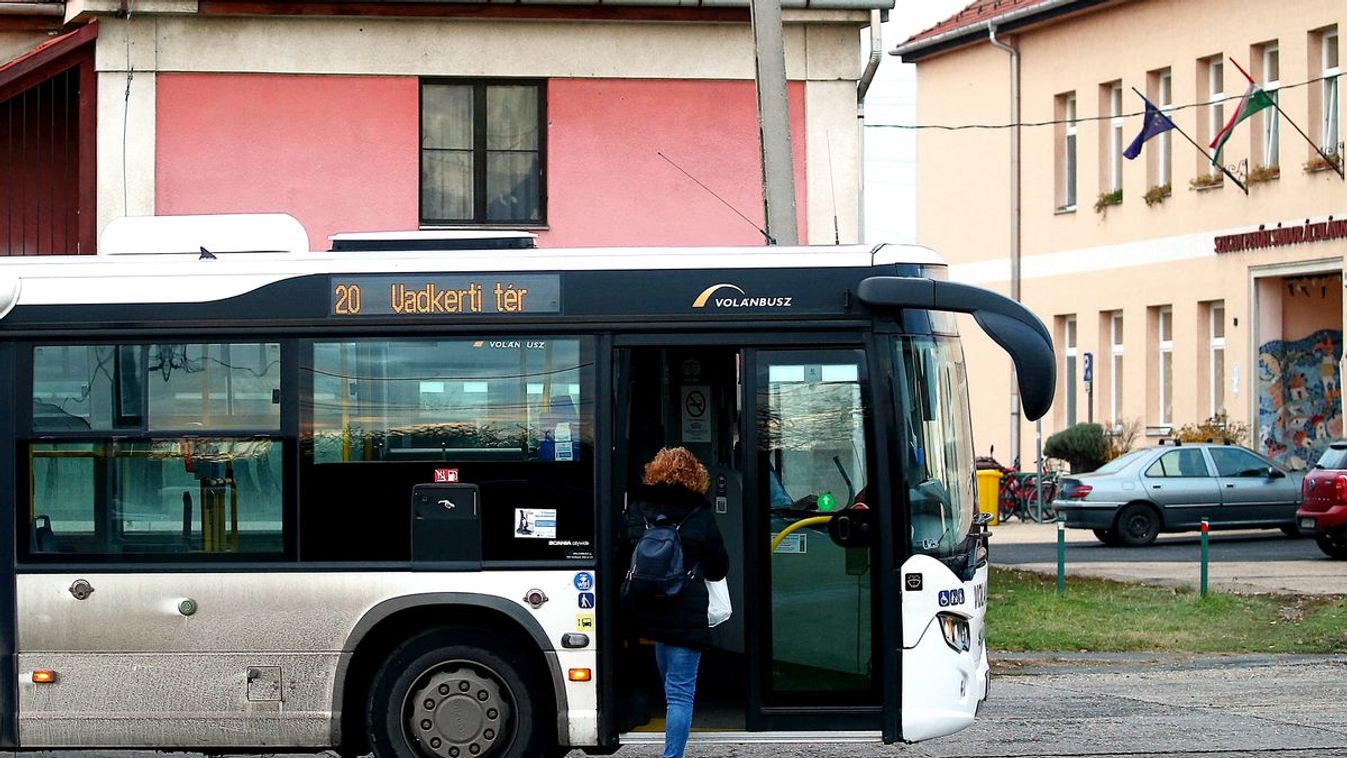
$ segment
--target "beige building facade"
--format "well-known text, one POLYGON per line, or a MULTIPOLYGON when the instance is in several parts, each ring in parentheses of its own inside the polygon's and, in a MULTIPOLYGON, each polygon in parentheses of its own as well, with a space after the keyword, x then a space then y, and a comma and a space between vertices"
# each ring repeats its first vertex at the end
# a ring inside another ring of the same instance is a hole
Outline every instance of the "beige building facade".
MULTIPOLYGON (((1054 333, 1059 358, 1057 400, 1042 426, 1043 438, 1075 422, 1094 420, 1110 429, 1139 428, 1137 443, 1216 416, 1249 427, 1248 445, 1292 465, 1312 462, 1330 440, 1342 437, 1343 258, 1347 251, 1347 185, 1336 169, 1343 162, 1339 30, 1347 26, 1347 5, 1329 0, 1285 0, 1271 13, 1260 4, 1228 0, 1069 2, 985 0, 900 45, 895 52, 918 64, 918 125, 1019 124, 1019 193, 1012 191, 1014 128, 919 131, 919 240, 946 255, 954 278, 1011 293, 1014 207, 1018 205, 1021 297, 1054 333), (1121 154, 1142 128, 1143 92, 1197 143, 1206 146, 1236 110, 1249 84, 1240 66, 1277 100, 1282 112, 1266 109, 1237 125, 1221 157, 1229 178, 1175 130, 1150 139, 1134 161, 1121 154), (1013 91, 1012 70, 1018 64, 1018 94, 1013 91)), ((1004 463, 1014 451, 1010 362, 970 324, 965 336, 979 454, 993 447, 1004 463)), ((1022 422, 1017 442, 1021 465, 1033 465, 1036 429, 1022 422)))

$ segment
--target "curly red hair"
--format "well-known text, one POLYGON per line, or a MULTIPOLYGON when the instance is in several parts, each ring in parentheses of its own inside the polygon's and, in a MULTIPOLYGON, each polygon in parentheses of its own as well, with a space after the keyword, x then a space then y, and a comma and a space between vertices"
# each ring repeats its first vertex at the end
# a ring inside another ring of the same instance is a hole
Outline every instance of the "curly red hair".
POLYGON ((644 468, 643 483, 647 485, 675 485, 683 487, 699 494, 705 494, 709 488, 709 478, 706 468, 691 451, 682 446, 661 449, 644 468))

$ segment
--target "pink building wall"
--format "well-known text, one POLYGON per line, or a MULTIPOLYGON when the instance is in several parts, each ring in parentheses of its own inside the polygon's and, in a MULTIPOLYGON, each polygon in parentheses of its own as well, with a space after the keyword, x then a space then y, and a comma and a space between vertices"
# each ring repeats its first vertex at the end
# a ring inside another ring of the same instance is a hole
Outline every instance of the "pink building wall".
MULTIPOLYGON (((554 79, 549 85, 549 215, 551 230, 539 241, 548 246, 654 244, 761 244, 762 236, 748 223, 658 155, 667 156, 761 227, 764 215, 755 92, 753 82, 731 81, 554 79)), ((800 237, 805 239, 804 84, 792 81, 789 91, 800 237)))
POLYGON ((327 236, 338 231, 416 229, 418 209, 418 82, 412 77, 299 76, 234 74, 160 74, 157 78, 156 212, 165 214, 286 212, 295 216, 307 229, 313 249, 327 249, 327 236))
MULTIPOLYGON (((325 250, 328 236, 338 231, 414 230, 418 223, 418 80, 414 77, 307 76, 164 73, 157 78, 156 210, 161 214, 285 211, 297 217, 309 232, 312 247, 325 250)), ((761 244, 759 232, 657 155, 663 152, 760 226, 763 214, 753 82, 724 81, 552 79, 548 89, 548 229, 539 233, 544 246, 655 244, 761 244)), ((789 86, 801 237, 805 235, 804 86, 796 81, 789 86)))

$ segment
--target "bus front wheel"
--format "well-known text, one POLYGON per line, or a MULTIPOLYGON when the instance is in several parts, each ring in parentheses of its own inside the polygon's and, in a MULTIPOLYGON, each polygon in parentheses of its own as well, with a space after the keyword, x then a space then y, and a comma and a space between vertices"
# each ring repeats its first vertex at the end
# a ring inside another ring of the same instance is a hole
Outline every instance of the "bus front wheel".
POLYGON ((527 758, 546 753, 551 746, 544 733, 535 695, 540 690, 529 686, 527 668, 498 649, 490 635, 478 630, 435 630, 416 636, 399 646, 380 667, 372 680, 366 713, 367 727, 374 755, 383 758, 527 758))

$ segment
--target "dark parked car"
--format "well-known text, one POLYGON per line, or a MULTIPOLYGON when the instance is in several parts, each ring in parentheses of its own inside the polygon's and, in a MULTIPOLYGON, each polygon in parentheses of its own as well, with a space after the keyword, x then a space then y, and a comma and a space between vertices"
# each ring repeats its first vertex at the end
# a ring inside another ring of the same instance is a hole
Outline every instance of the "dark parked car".
POLYGON ((1163 446, 1133 451, 1115 459, 1093 473, 1064 477, 1054 508, 1066 517, 1067 527, 1091 528, 1098 539, 1109 545, 1141 546, 1153 543, 1159 533, 1199 530, 1202 519, 1207 519, 1212 528, 1279 528, 1294 535, 1296 512, 1301 496, 1301 475, 1290 472, 1266 458, 1241 446, 1202 443, 1163 446))
POLYGON ((1297 523, 1301 533, 1314 536, 1322 551, 1334 559, 1347 560, 1347 441, 1340 441, 1332 444, 1304 479, 1302 487, 1303 502, 1297 513, 1297 523))

